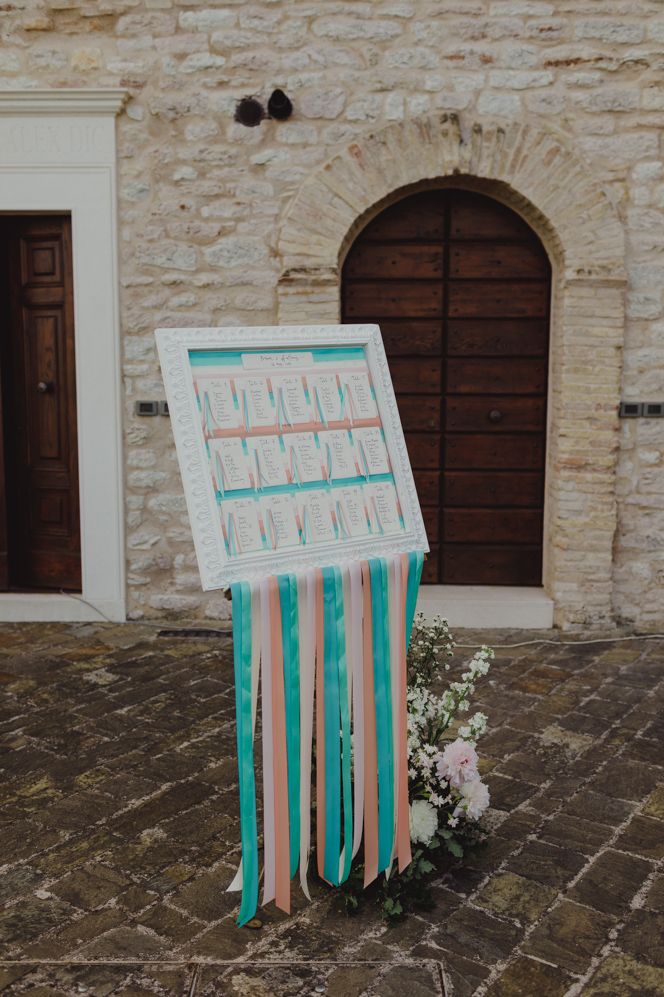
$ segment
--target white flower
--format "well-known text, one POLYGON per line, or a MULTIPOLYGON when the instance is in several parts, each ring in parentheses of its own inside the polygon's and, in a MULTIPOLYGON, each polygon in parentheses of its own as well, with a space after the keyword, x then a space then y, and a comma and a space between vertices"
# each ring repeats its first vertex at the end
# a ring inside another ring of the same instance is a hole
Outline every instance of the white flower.
POLYGON ((489 791, 485 784, 478 779, 465 782, 459 789, 461 799, 455 808, 453 816, 456 817, 465 812, 470 819, 474 820, 478 820, 482 815, 489 805, 490 799, 489 791))
POLYGON ((438 823, 437 815, 435 809, 428 801, 419 799, 414 801, 410 806, 410 831, 411 841, 415 843, 419 842, 425 845, 430 843, 437 829, 438 823))

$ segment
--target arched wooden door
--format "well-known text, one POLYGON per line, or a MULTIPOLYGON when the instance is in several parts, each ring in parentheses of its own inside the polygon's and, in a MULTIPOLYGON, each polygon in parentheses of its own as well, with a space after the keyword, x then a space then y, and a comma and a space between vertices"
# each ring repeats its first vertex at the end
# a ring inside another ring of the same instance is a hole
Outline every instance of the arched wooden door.
POLYGON ((551 271, 547 255, 537 236, 517 214, 493 199, 476 193, 446 188, 414 194, 387 208, 361 231, 344 262, 342 280, 342 322, 377 322, 381 327, 431 547, 424 580, 450 584, 541 585, 548 340, 551 271))

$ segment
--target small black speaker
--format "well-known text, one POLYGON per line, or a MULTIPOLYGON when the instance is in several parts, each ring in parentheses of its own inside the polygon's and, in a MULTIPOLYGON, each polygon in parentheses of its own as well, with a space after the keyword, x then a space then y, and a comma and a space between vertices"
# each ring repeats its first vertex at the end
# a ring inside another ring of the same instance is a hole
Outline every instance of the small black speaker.
POLYGON ((287 120, 291 115, 293 111, 293 106, 291 101, 282 89, 275 89, 272 93, 268 101, 268 113, 271 118, 278 120, 287 120))

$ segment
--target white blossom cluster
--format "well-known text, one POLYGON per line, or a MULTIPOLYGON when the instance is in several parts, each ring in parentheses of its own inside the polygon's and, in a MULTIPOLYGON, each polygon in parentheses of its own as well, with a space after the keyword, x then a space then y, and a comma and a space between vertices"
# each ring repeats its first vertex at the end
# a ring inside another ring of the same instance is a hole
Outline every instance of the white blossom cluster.
MULTIPOLYGON (((454 645, 446 622, 437 617, 431 627, 426 626, 421 616, 417 621, 409 653, 409 687, 407 692, 409 780, 411 800, 411 839, 428 845, 440 827, 455 828, 461 819, 478 820, 490 802, 488 788, 482 783, 477 770, 476 740, 486 732, 487 716, 477 711, 460 727, 455 742, 445 742, 444 737, 457 715, 468 711, 477 680, 487 674, 494 654, 487 646, 476 652, 467 664, 460 681, 452 682, 440 696, 432 692, 430 686, 440 667, 441 660, 452 656, 454 645)), ((443 668, 449 668, 447 661, 443 660, 443 668)))

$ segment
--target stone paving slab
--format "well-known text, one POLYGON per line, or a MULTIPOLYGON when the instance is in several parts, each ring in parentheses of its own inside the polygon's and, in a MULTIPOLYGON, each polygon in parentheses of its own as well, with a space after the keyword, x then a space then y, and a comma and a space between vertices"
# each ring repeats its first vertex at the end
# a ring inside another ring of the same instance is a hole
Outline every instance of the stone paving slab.
MULTIPOLYGON (((481 744, 482 767, 492 794, 490 843, 461 867, 444 873, 434 889, 434 908, 387 927, 371 908, 348 919, 335 893, 314 881, 312 905, 294 888, 292 917, 266 907, 258 930, 235 928, 236 895, 225 893, 238 861, 239 818, 236 788, 231 646, 228 636, 160 637, 150 625, 33 624, 0 626, 0 698, 2 867, 0 879, 0 990, 14 994, 227 994, 231 997, 297 997, 301 995, 493 997, 623 997, 664 994, 664 640, 502 648, 475 704, 490 717, 490 732, 481 744)), ((456 635, 460 643, 512 644, 538 635, 465 631, 456 635)))

